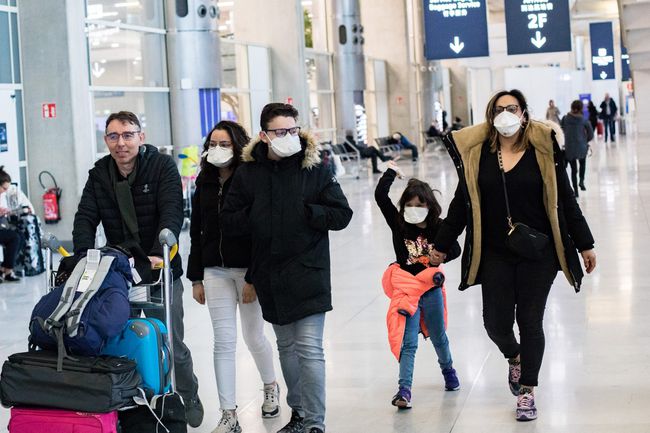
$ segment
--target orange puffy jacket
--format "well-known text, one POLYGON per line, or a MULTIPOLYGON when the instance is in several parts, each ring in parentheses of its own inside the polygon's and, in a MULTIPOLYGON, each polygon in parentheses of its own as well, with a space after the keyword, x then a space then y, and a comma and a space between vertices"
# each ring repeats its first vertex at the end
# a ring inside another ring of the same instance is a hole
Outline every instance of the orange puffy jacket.
MULTIPOLYGON (((388 331, 388 339, 392 352, 399 361, 406 323, 406 316, 399 311, 407 313, 411 316, 417 311, 419 299, 422 295, 433 287, 433 277, 436 272, 442 272, 442 267, 433 267, 425 269, 415 276, 406 271, 402 270, 398 264, 394 263, 383 273, 382 282, 385 294, 391 299, 386 319, 388 331)), ((445 327, 447 326, 447 314, 446 291, 443 283, 442 289, 445 327)), ((423 315, 420 315, 420 327, 424 336, 428 338, 428 332, 424 322, 423 315)))

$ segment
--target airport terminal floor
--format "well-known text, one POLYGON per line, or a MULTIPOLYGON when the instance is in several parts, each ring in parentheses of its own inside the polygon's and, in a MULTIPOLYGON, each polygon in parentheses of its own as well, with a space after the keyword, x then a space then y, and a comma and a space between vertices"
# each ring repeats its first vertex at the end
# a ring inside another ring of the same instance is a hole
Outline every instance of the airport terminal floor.
MULTIPOLYGON (((388 303, 380 285, 381 274, 394 257, 389 230, 372 196, 378 177, 362 170, 359 180, 345 177, 339 180, 355 213, 347 230, 331 233, 333 311, 326 316, 325 349, 327 368, 327 431, 334 433, 443 433, 541 432, 548 433, 650 433, 650 348, 650 274, 648 269, 650 237, 650 137, 629 135, 606 147, 602 141, 596 143, 587 167, 586 190, 578 200, 595 236, 599 267, 585 279, 581 293, 576 294, 559 273, 552 288, 545 315, 546 351, 536 395, 539 419, 528 423, 517 423, 514 417, 515 401, 506 384, 507 363, 486 334, 482 322, 480 287, 473 287, 464 292, 458 292, 460 259, 446 265, 450 345, 462 388, 456 392, 446 392, 432 345, 420 341, 413 383, 413 409, 399 412, 389 403, 397 388, 398 364, 389 350, 385 320, 388 303)), ((186 341, 192 352, 206 414, 202 426, 190 432, 210 433, 220 418, 212 359, 212 332, 207 308, 193 301, 189 282, 185 280, 186 341)), ((45 291, 43 275, 0 285, 0 359, 26 349, 27 323, 32 307, 45 291)), ((237 357, 237 395, 239 419, 244 433, 275 432, 287 422, 290 412, 283 398, 280 418, 261 420, 262 384, 240 334, 237 357)), ((458 180, 447 153, 434 150, 425 153, 415 165, 405 156, 398 163, 407 176, 422 178, 441 191, 445 210, 458 180)), ((0 408, 0 432, 6 427, 10 411, 0 408)), ((395 200, 407 181, 397 180, 391 197, 395 200)), ((181 239, 186 259, 189 242, 186 231, 181 239)), ((267 326, 267 336, 273 341, 272 328, 267 326)), ((275 353, 276 372, 281 370, 275 353)))

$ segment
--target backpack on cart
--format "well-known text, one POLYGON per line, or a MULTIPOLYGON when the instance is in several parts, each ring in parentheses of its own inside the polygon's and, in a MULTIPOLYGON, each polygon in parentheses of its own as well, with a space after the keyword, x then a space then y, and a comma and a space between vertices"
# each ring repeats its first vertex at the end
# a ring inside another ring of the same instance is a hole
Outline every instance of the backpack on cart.
POLYGON ((130 309, 128 293, 132 278, 131 269, 128 257, 121 251, 111 248, 104 248, 100 250, 90 250, 87 256, 78 261, 67 281, 42 297, 33 310, 30 322, 30 345, 43 349, 56 351, 62 348, 75 355, 95 356, 99 355, 107 340, 119 334, 123 329, 129 317, 130 309))

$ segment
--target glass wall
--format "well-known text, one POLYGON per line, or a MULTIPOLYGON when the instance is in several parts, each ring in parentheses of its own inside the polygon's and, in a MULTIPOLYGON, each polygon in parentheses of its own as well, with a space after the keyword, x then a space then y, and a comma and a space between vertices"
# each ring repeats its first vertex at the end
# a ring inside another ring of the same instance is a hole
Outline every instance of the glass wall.
POLYGON ((96 140, 94 148, 97 158, 106 153, 106 149, 103 139, 106 117, 113 112, 123 110, 131 111, 139 116, 146 138, 146 142, 161 147, 171 146, 169 95, 167 76, 166 53, 163 2, 159 0, 127 0, 120 2, 105 0, 86 0, 86 30, 89 64, 89 77, 93 103, 93 110, 92 114, 96 140))
POLYGON ((0 165, 4 165, 12 177, 12 181, 18 183, 23 191, 28 195, 27 170, 27 157, 24 136, 24 121, 22 95, 21 60, 18 17, 18 11, 15 0, 0 0, 0 165))
POLYGON ((311 131, 319 141, 330 141, 335 139, 334 92, 332 74, 332 55, 329 53, 306 49, 305 54, 305 62, 307 82, 309 87, 309 105, 310 109, 309 122, 309 126, 311 131))

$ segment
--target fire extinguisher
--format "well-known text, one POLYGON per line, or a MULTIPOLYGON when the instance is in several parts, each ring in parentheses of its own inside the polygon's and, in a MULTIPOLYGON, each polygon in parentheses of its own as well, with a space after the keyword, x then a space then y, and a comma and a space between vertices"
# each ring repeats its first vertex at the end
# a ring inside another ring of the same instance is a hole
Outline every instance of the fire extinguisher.
POLYGON ((54 176, 48 171, 41 171, 38 178, 41 186, 45 191, 42 197, 42 202, 44 210, 44 219, 46 224, 54 224, 61 220, 61 216, 60 212, 59 203, 62 191, 58 186, 54 176), (51 179, 54 184, 54 187, 46 188, 42 181, 42 175, 47 174, 51 179))

